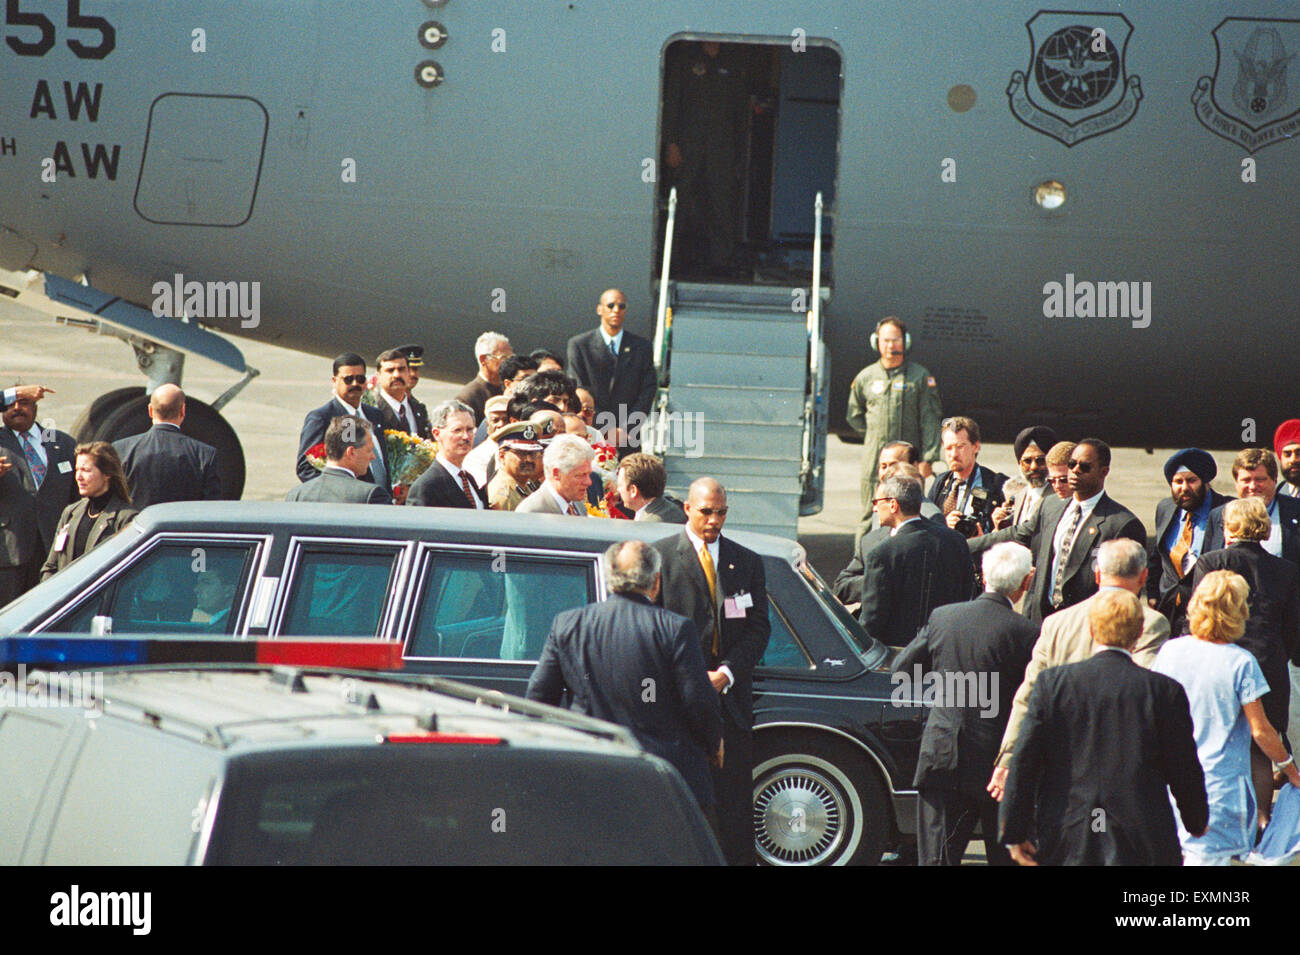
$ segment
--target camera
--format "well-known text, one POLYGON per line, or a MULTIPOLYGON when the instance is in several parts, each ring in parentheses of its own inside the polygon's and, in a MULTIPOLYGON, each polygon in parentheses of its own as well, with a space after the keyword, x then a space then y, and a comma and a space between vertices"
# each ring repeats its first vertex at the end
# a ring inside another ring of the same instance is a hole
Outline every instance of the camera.
POLYGON ((989 492, 983 488, 972 488, 970 494, 971 514, 960 515, 953 529, 970 539, 979 533, 983 525, 987 524, 992 508, 989 498, 989 492))

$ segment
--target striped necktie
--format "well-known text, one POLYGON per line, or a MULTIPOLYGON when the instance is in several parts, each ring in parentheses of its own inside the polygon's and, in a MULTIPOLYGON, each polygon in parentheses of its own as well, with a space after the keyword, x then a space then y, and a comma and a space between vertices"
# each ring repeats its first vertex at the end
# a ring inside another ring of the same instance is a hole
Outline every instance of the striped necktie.
POLYGON ((460 480, 462 488, 470 507, 476 509, 478 506, 476 495, 471 487, 469 476, 465 470, 460 470, 460 480))

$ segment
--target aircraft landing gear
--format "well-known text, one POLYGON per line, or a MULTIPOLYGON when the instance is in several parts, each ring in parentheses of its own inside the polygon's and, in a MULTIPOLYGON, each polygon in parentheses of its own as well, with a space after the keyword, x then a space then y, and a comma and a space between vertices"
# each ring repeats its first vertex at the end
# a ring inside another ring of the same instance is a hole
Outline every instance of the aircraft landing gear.
MULTIPOLYGON (((217 469, 221 479, 223 499, 237 500, 241 497, 246 475, 244 456, 238 436, 218 411, 253 377, 248 374, 212 404, 187 395, 185 418, 181 432, 217 449, 217 469)), ((100 396, 91 403, 73 425, 73 434, 78 442, 101 441, 111 442, 146 431, 151 425, 146 387, 137 386, 116 389, 100 396)), ((185 355, 159 344, 129 339, 135 349, 138 363, 143 371, 151 377, 148 391, 165 382, 179 383, 185 355)))

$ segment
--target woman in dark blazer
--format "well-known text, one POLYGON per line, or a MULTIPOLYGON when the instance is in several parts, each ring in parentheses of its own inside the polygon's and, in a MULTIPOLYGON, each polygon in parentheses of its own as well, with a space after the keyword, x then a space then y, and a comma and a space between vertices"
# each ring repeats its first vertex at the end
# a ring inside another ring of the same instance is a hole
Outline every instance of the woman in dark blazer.
MULTIPOLYGON (((1271 529, 1269 517, 1260 498, 1249 497, 1227 503, 1223 514, 1225 535, 1230 541, 1227 547, 1206 553, 1198 560, 1193 572, 1193 590, 1211 571, 1228 570, 1243 576, 1250 588, 1249 601, 1250 613, 1244 634, 1236 644, 1256 656, 1270 690, 1261 701, 1269 723, 1281 732, 1285 730, 1288 720, 1290 688, 1287 660, 1300 661, 1300 571, 1290 561, 1267 553, 1259 542, 1268 539, 1271 529)), ((1272 802, 1272 765, 1257 745, 1251 744, 1251 769, 1261 814, 1265 819, 1272 802)))
POLYGON ((79 445, 75 450, 76 465, 75 474, 80 500, 66 508, 60 517, 52 546, 41 572, 41 580, 46 579, 114 534, 132 520, 138 512, 130 507, 131 499, 121 462, 111 444, 102 441, 79 445))

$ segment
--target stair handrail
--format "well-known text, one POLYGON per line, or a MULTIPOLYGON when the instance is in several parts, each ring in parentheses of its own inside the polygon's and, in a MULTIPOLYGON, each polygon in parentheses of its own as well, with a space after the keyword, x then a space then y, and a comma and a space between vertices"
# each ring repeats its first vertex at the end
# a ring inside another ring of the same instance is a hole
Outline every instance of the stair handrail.
POLYGON ((821 296, 820 292, 821 276, 822 234, 823 210, 823 193, 818 191, 815 197, 815 220, 812 271, 812 314, 810 364, 810 372, 813 378, 815 392, 822 372, 821 350, 820 345, 822 336, 821 323, 821 296))
POLYGON ((675 186, 670 189, 668 200, 668 213, 665 230, 659 292, 656 314, 656 326, 654 342, 654 363, 657 374, 661 379, 665 360, 664 348, 666 337, 666 326, 671 257, 674 237, 677 202, 677 191, 675 186))
POLYGON ((805 399, 804 427, 802 444, 801 479, 806 480, 811 478, 812 464, 813 432, 815 428, 816 396, 820 393, 822 366, 821 293, 820 295, 823 202, 823 194, 819 190, 814 198, 815 215, 812 272, 812 303, 808 318, 809 350, 809 387, 805 399))

